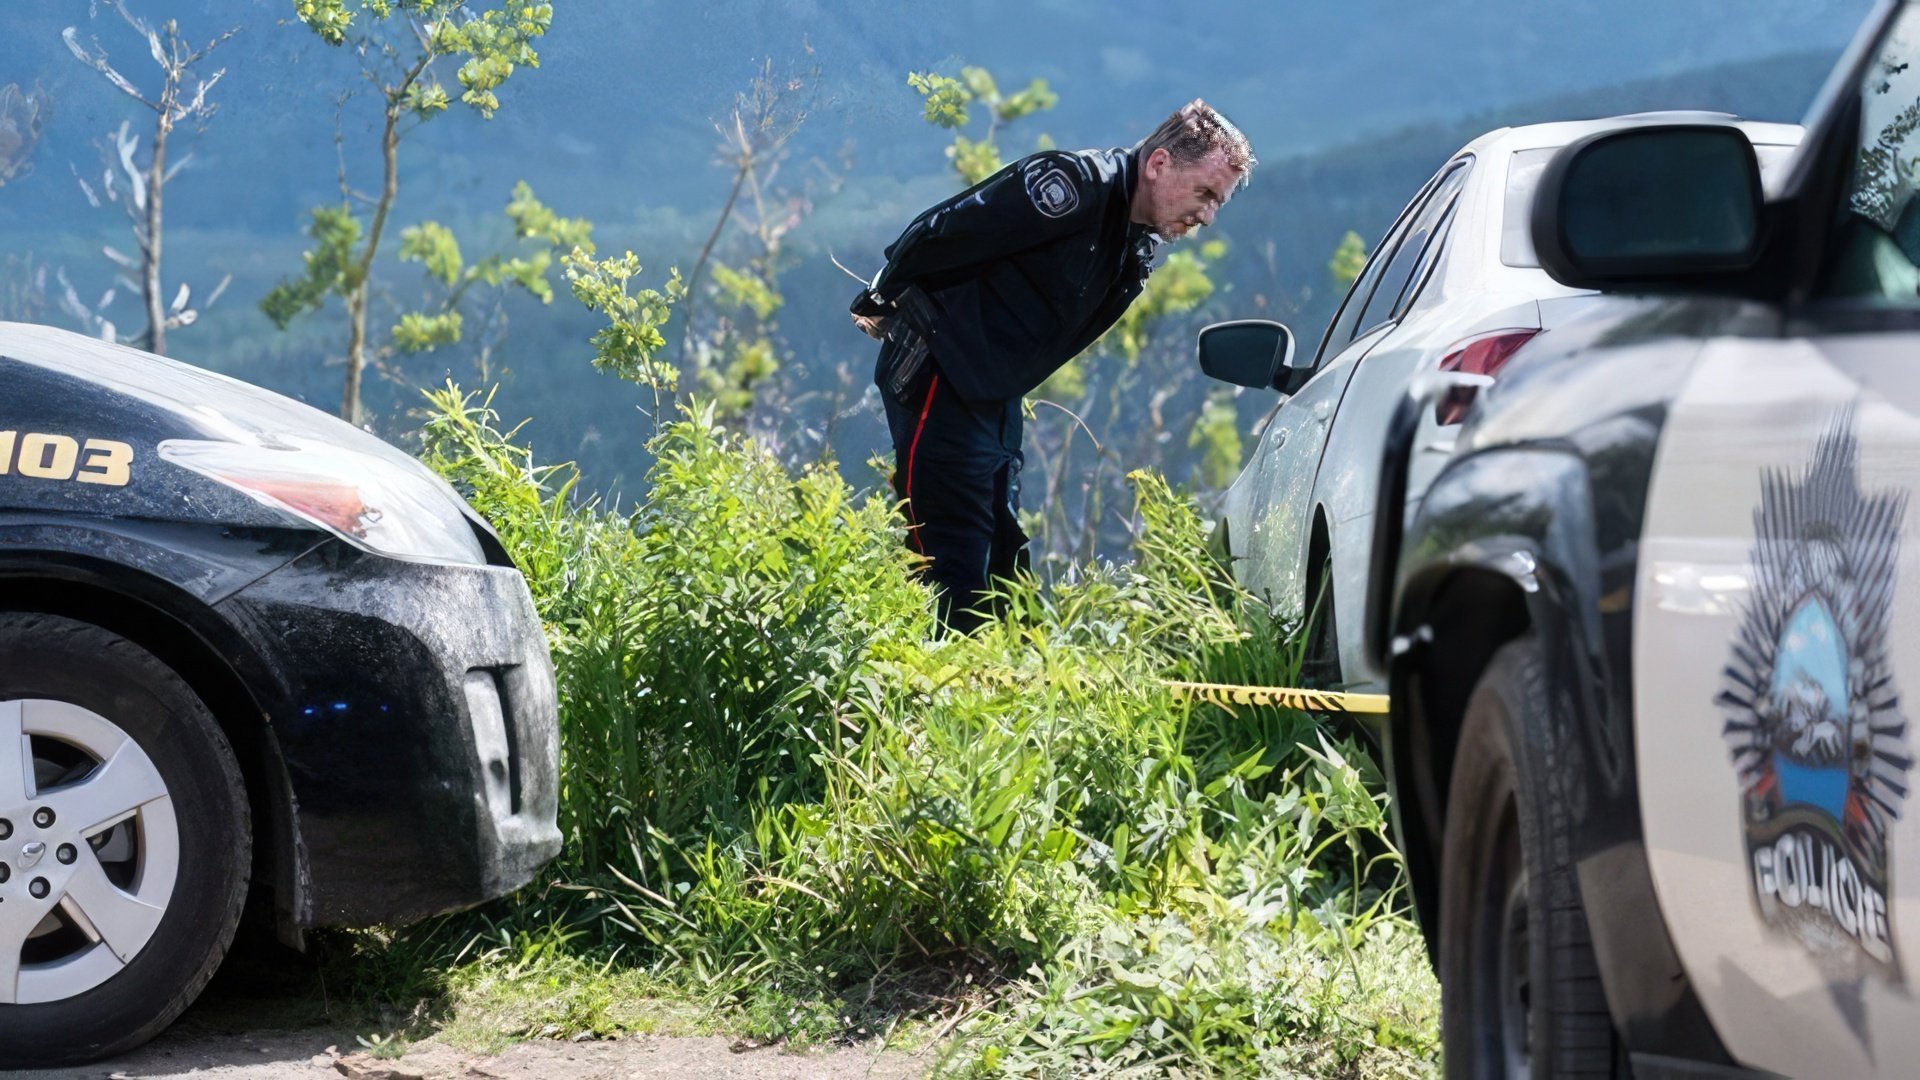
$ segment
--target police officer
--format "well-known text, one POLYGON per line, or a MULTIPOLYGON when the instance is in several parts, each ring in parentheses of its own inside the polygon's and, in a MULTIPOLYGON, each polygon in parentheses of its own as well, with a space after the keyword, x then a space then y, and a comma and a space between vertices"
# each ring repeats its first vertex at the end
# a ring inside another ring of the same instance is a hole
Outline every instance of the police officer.
POLYGON ((930 560, 926 570, 939 595, 940 617, 951 628, 967 632, 983 619, 977 608, 990 580, 1025 565, 1026 536, 1018 523, 1023 397, 1104 333, 1139 295, 1158 245, 1209 224, 1257 164, 1247 139, 1217 111, 1197 99, 1174 113, 1135 148, 1034 153, 919 215, 886 251, 887 264, 851 306, 856 325, 883 343, 875 370, 896 454, 893 486, 908 519, 910 546, 930 560))

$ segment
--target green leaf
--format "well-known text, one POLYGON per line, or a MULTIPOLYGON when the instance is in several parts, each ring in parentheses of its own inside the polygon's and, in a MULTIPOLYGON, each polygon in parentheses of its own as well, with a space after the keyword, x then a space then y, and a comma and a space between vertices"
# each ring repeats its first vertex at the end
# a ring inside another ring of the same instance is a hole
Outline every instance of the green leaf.
POLYGON ((437 222, 427 221, 402 229, 399 256, 400 260, 424 263, 429 275, 448 285, 454 284, 461 274, 464 264, 457 241, 449 229, 437 222))
POLYGON ((514 223, 516 236, 523 239, 537 238, 545 241, 553 247, 570 249, 590 244, 592 225, 585 218, 562 218, 536 198, 529 184, 522 180, 515 184, 505 212, 514 223))
POLYGON ((331 46, 343 44, 346 32, 352 27, 354 13, 346 10, 345 0, 295 0, 295 16, 331 46))
POLYGON ((970 94, 975 98, 990 102, 996 101, 999 97, 999 91, 991 74, 984 68, 973 66, 966 66, 961 69, 961 78, 970 94))
POLYGON ((539 251, 527 257, 506 260, 503 265, 506 278, 540 300, 543 304, 552 302, 553 290, 545 275, 553 260, 549 251, 539 251))
POLYGON ((592 337, 594 368, 663 392, 671 392, 677 387, 678 371, 671 365, 654 358, 665 342, 660 330, 670 316, 672 304, 685 297, 685 284, 675 269, 662 289, 629 290, 628 283, 641 272, 640 260, 630 251, 615 259, 596 260, 591 247, 576 247, 561 260, 573 296, 591 310, 607 315, 608 325, 592 337))
POLYGON ((710 268, 714 284, 724 300, 733 307, 750 309, 758 320, 765 322, 783 305, 783 297, 753 270, 736 270, 715 261, 710 268))
POLYGON ((908 84, 925 98, 924 117, 927 122, 943 128, 954 129, 964 127, 969 121, 968 105, 972 96, 958 80, 936 74, 915 72, 908 75, 908 84))
POLYGON ((952 146, 946 152, 967 185, 977 184, 1000 169, 1003 163, 996 145, 990 141, 974 142, 963 136, 957 136, 952 146))
POLYGON ((1059 99, 1044 79, 1035 78, 1026 88, 995 104, 996 115, 1002 123, 1014 121, 1041 111, 1053 109, 1059 99))
POLYGON ((1226 387, 1212 387, 1200 415, 1190 431, 1187 445, 1191 448, 1204 448, 1204 453, 1199 468, 1203 483, 1213 490, 1222 490, 1232 483, 1240 468, 1245 448, 1240 435, 1232 388, 1226 387))
POLYGON ((1138 363, 1150 340, 1154 326, 1170 316, 1193 310, 1209 298, 1215 289, 1203 252, 1175 251, 1149 278, 1142 294, 1095 346, 1097 351, 1116 352, 1125 359, 1130 367, 1138 363))
POLYGON ((1338 287, 1343 290, 1349 288, 1364 269, 1367 255, 1364 239, 1356 232, 1349 230, 1342 238, 1328 265, 1329 272, 1338 287))
POLYGON ((417 82, 409 86, 401 102, 403 107, 417 116, 423 118, 445 111, 449 104, 449 98, 445 88, 436 83, 423 83, 417 82))
POLYGON ((440 346, 458 343, 461 338, 463 320, 460 311, 451 311, 438 314, 411 312, 403 314, 401 321, 391 329, 396 346, 408 353, 429 352, 440 346))
MULTIPOLYGON (((498 6, 476 11, 471 5, 454 0, 359 0, 357 12, 349 8, 348 0, 294 0, 295 17, 329 45, 343 45, 359 14, 370 16, 369 36, 378 36, 378 24, 387 23, 395 14, 422 19, 434 54, 462 59, 457 76, 463 90, 460 100, 488 119, 500 105, 496 92, 520 67, 538 67, 539 59, 533 43, 551 28, 552 4, 530 0, 501 0, 498 6)), ((422 119, 447 110, 449 95, 428 76, 402 91, 397 86, 387 89, 390 102, 396 93, 401 106, 422 119)), ((419 49, 411 26, 393 30, 381 46, 391 52, 419 49)))
POLYGON ((456 75, 463 89, 461 100, 487 119, 500 107, 496 91, 522 66, 537 67, 539 60, 532 43, 548 31, 552 17, 552 4, 521 0, 505 0, 500 7, 473 14, 452 13, 432 23, 429 30, 436 50, 444 55, 466 57, 456 75))
POLYGON ((359 270, 352 254, 361 237, 360 223, 345 204, 336 207, 326 206, 313 208, 308 233, 316 244, 303 254, 304 271, 300 276, 282 280, 261 302, 260 308, 278 328, 284 330, 298 315, 320 308, 328 295, 344 296, 358 284, 359 270))

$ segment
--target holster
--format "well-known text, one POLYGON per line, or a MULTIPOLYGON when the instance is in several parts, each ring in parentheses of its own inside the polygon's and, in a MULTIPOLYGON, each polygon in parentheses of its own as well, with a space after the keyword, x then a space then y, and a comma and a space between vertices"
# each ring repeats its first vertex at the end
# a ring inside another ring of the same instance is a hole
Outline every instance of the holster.
POLYGON ((877 380, 885 393, 901 406, 910 407, 918 401, 933 372, 930 346, 925 339, 901 318, 895 317, 889 321, 886 331, 888 346, 877 380))
POLYGON ((937 309, 928 294, 917 285, 908 285, 893 300, 893 308, 912 328, 920 337, 930 343, 937 337, 936 320, 937 309))
POLYGON ((885 313, 885 339, 891 347, 886 351, 877 380, 883 391, 904 407, 916 403, 935 369, 932 357, 932 342, 935 334, 932 301, 919 286, 908 286, 890 303, 883 302, 870 290, 863 291, 851 307, 856 314, 885 313))

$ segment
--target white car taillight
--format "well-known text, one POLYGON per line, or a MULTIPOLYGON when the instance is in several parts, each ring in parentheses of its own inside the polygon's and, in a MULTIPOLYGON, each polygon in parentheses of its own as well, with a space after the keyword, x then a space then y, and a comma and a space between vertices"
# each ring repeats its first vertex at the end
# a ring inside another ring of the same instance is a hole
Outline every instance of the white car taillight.
POLYGON ((377 459, 319 441, 292 436, 270 436, 255 444, 181 439, 163 441, 157 451, 163 459, 213 479, 303 523, 319 527, 364 550, 401 560, 485 566, 486 558, 453 493, 429 473, 414 474, 377 459))
MULTIPOLYGON (((1498 330, 1465 339, 1450 347, 1438 365, 1440 371, 1457 371, 1494 377, 1520 347, 1542 331, 1537 328, 1512 328, 1498 330)), ((1463 420, 1474 396, 1473 388, 1454 388, 1436 404, 1435 421, 1442 425, 1458 424, 1463 420)))

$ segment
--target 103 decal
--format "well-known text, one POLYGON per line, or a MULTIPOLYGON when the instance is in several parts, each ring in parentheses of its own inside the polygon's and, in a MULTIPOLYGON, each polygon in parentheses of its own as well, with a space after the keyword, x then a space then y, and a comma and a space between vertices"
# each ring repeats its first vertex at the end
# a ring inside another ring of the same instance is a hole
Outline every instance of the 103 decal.
POLYGON ((1891 924, 1891 831, 1903 814, 1912 759, 1887 640, 1906 497, 1905 491, 1862 488, 1852 410, 1846 410, 1819 440, 1804 471, 1767 470, 1755 519, 1751 588, 1716 701, 1723 718, 1723 734, 1742 787, 1741 812, 1755 902, 1764 921, 1802 944, 1831 970, 1875 970, 1894 984, 1903 981, 1891 924))
POLYGON ((39 479, 120 487, 130 483, 134 451, 130 444, 121 441, 91 438, 81 439, 66 435, 0 430, 0 477, 11 475, 39 479))

